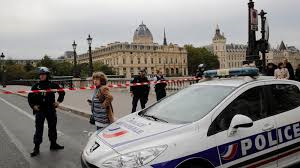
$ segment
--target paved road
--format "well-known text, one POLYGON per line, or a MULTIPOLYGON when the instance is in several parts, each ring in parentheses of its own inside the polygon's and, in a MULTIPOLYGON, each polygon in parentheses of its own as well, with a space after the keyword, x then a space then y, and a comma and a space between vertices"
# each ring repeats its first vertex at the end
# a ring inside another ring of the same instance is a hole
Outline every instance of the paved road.
MULTIPOLYGON (((90 106, 88 105, 87 100, 87 99, 91 99, 92 93, 93 95, 93 90, 79 90, 75 91, 67 91, 66 93, 64 102, 62 104, 63 106, 78 110, 79 111, 89 114, 91 114, 90 106)), ((124 89, 112 88, 111 92, 114 98, 113 102, 114 112, 116 118, 120 118, 131 113, 132 105, 132 97, 131 97, 128 89, 124 89)), ((12 85, 10 85, 6 87, 6 89, 7 90, 14 92, 22 90, 30 90, 30 87, 26 86, 12 85)), ((152 104, 156 102, 156 96, 154 91, 152 87, 150 94, 148 102, 145 106, 149 106, 152 104)), ((168 96, 176 91, 168 91, 168 96)), ((140 110, 140 104, 139 102, 137 109, 138 110, 140 110)))
POLYGON ((59 130, 58 135, 58 143, 62 144, 66 147, 63 151, 54 152, 49 150, 49 141, 47 135, 47 127, 45 127, 44 136, 44 141, 41 147, 41 155, 35 158, 30 158, 29 154, 32 150, 33 146, 32 139, 34 132, 34 118, 25 98, 15 95, 0 95, 0 159, 0 168, 7 168, 22 167, 27 168, 27 167, 58 168, 80 168, 80 154, 86 143, 88 138, 88 132, 96 130, 93 126, 89 124, 87 119, 68 113, 58 110, 57 114, 58 116, 58 124, 57 129, 59 130))

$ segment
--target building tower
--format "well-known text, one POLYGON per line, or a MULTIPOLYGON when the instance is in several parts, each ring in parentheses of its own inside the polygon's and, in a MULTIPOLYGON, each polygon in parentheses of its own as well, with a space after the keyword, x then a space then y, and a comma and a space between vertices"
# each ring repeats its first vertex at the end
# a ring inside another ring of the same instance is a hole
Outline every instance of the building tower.
POLYGON ((167 42, 165 30, 164 28, 164 38, 163 45, 165 45, 166 47, 167 43, 167 42))
POLYGON ((215 32, 215 34, 212 41, 213 41, 213 50, 214 54, 218 56, 218 59, 220 64, 220 68, 228 68, 228 66, 226 62, 227 62, 226 59, 226 38, 221 34, 218 24, 215 32))

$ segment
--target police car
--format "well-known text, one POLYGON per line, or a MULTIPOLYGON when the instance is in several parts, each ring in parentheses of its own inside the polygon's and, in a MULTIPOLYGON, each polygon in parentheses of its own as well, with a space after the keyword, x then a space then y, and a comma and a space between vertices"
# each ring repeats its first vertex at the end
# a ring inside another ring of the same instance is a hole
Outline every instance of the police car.
POLYGON ((281 80, 259 76, 256 68, 247 67, 227 70, 211 70, 204 73, 206 79, 178 92, 143 110, 123 117, 100 132, 94 132, 81 155, 82 167, 87 168, 134 168, 138 167, 153 168, 199 168, 222 167, 285 167, 297 163, 300 159, 300 83, 295 81, 281 80))

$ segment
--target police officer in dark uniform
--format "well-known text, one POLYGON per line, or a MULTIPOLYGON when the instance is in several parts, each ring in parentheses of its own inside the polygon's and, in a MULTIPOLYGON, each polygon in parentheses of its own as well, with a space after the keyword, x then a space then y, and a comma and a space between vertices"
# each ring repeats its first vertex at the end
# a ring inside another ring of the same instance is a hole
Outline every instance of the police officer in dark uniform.
MULTIPOLYGON (((146 104, 148 100, 148 97, 150 89, 150 85, 148 84, 149 85, 144 85, 132 86, 130 87, 130 91, 133 97, 132 104, 132 113, 136 111, 137 104, 140 99, 141 108, 144 109, 146 104)), ((141 70, 140 71, 139 76, 135 77, 134 78, 131 82, 132 84, 137 83, 149 82, 148 78, 146 77, 146 73, 144 69, 143 69, 141 70)))
POLYGON ((163 82, 165 81, 165 79, 161 71, 157 70, 157 75, 154 77, 154 81, 159 83, 155 84, 155 89, 157 101, 158 101, 166 96, 166 88, 167 84, 163 82))
MULTIPOLYGON (((44 121, 47 120, 48 126, 48 136, 51 143, 50 150, 57 150, 64 149, 64 146, 58 145, 56 141, 57 139, 57 129, 56 131, 57 120, 56 109, 63 100, 65 93, 64 91, 58 91, 59 96, 56 102, 55 99, 55 92, 29 93, 28 97, 28 101, 30 106, 33 110, 33 114, 35 115, 35 124, 36 130, 34 136, 33 143, 34 141, 35 146, 31 154, 31 158, 32 157, 39 155, 39 148, 43 138, 44 121)), ((59 85, 49 81, 50 76, 50 72, 48 68, 44 67, 39 67, 39 77, 40 81, 33 86, 31 90, 41 90, 56 89, 60 89, 59 85)))
POLYGON ((204 64, 199 64, 198 67, 198 69, 195 77, 198 78, 202 78, 203 75, 205 70, 206 70, 206 65, 204 64))

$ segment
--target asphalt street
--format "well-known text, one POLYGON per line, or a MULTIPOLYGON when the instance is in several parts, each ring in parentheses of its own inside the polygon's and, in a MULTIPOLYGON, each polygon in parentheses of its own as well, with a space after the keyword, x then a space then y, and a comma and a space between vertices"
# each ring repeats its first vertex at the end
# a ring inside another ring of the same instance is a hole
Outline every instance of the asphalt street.
POLYGON ((88 119, 57 109, 58 122, 57 126, 58 134, 58 143, 64 145, 66 149, 59 151, 49 151, 49 144, 47 128, 47 122, 45 122, 43 141, 40 150, 41 151, 40 155, 34 158, 31 158, 29 153, 33 150, 33 137, 35 129, 34 116, 27 102, 27 99, 16 95, 0 95, 0 168, 18 168, 20 167, 25 168, 29 167, 36 168, 34 167, 45 168, 80 168, 80 154, 88 139, 88 133, 95 131, 95 127, 89 124, 88 119))

